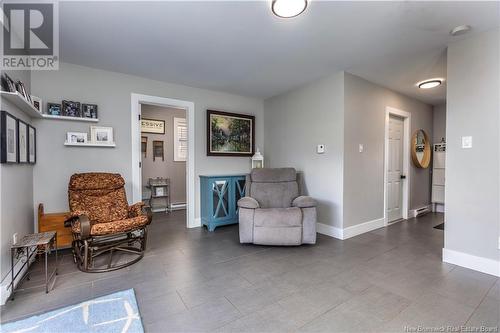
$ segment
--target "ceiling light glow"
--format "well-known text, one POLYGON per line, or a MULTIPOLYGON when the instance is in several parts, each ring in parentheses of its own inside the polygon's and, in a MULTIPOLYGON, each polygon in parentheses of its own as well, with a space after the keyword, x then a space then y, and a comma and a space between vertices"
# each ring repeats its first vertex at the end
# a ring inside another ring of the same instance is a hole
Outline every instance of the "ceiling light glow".
POLYGON ((299 15, 304 12, 307 6, 307 0, 272 0, 271 7, 272 12, 277 16, 283 18, 291 18, 299 15))
POLYGON ((450 31, 450 34, 453 36, 457 36, 462 35, 469 32, 471 30, 471 26, 469 25, 461 25, 454 28, 450 31))
POLYGON ((417 84, 420 89, 429 89, 437 87, 441 85, 443 81, 442 79, 430 79, 417 83, 417 84))

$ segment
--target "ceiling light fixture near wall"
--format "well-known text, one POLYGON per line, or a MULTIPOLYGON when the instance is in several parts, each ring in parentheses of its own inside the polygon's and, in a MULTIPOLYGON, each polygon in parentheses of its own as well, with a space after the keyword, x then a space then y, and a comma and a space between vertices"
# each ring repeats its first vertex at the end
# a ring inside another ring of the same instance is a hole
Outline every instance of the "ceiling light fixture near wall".
POLYGON ((308 0, 272 0, 271 7, 272 12, 277 16, 283 18, 290 18, 295 17, 299 15, 304 12, 308 4, 308 0))
POLYGON ((429 80, 422 81, 416 84, 421 89, 429 89, 437 87, 441 85, 443 81, 443 79, 427 79, 429 80))
POLYGON ((463 35, 471 30, 471 26, 469 25, 461 25, 454 28, 450 31, 450 35, 455 36, 463 35))

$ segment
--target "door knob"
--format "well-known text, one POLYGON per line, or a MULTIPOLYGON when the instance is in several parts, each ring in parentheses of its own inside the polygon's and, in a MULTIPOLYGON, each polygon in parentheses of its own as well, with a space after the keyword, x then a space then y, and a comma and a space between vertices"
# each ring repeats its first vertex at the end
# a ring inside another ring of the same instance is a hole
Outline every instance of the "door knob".
POLYGON ((406 179, 406 175, 400 175, 400 179, 406 179))

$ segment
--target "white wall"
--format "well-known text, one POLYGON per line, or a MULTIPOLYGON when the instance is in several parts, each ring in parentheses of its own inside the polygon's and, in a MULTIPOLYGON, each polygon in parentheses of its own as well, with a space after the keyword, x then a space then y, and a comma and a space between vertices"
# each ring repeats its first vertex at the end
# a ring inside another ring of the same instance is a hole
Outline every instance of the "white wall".
POLYGON ((500 85, 499 44, 500 34, 499 30, 487 31, 450 44, 448 50, 447 125, 446 129, 447 141, 446 198, 446 218, 444 260, 465 266, 481 263, 483 271, 499 274, 499 240, 500 202, 499 187, 500 183, 499 144, 499 114, 500 106, 499 97, 500 85), (473 136, 473 145, 472 149, 461 149, 461 136, 473 136))
POLYGON ((98 104, 99 120, 98 126, 113 126, 117 148, 112 149, 69 147, 62 146, 67 131, 89 131, 89 124, 78 122, 70 122, 47 120, 39 120, 35 122, 39 132, 38 151, 38 162, 34 170, 34 203, 44 202, 47 212, 64 211, 68 210, 67 193, 68 178, 75 172, 100 171, 119 172, 124 176, 129 201, 132 197, 131 175, 131 93, 136 93, 183 100, 195 102, 195 154, 196 194, 195 217, 199 216, 199 174, 217 174, 247 172, 250 170, 250 159, 243 157, 206 157, 206 109, 214 109, 256 115, 256 145, 262 148, 264 137, 263 125, 264 117, 262 100, 161 82, 128 75, 64 63, 60 63, 60 71, 37 71, 32 74, 32 87, 34 94, 41 97, 44 102, 59 102, 64 99, 98 104))
MULTIPOLYGON (((266 158, 271 167, 292 166, 304 172, 304 181, 309 194, 319 200, 318 213, 318 222, 343 229, 384 217, 384 163, 385 107, 390 106, 412 113, 411 131, 421 128, 432 136, 432 107, 426 104, 387 89, 348 73, 340 72, 323 79, 265 101, 265 142, 266 158), (321 155, 315 153, 316 144, 326 144, 326 153, 321 155), (364 144, 365 150, 361 155, 357 150, 360 143, 364 144)), ((430 169, 421 170, 411 166, 410 209, 423 207, 430 203, 430 169)), ((334 235, 339 230, 329 231, 334 235)))
POLYGON ((433 143, 440 143, 443 137, 444 138, 446 139, 446 104, 442 104, 434 106, 433 111, 433 143))
POLYGON ((282 167, 289 166, 303 172, 306 191, 318 201, 318 221, 338 228, 342 228, 342 200, 343 122, 343 72, 339 72, 325 79, 320 80, 306 86, 278 96, 265 101, 265 156, 267 165, 273 167, 282 167), (316 148, 317 144, 326 144, 326 150, 325 154, 316 154, 316 148))
MULTIPOLYGON (((385 115, 387 106, 402 110, 411 113, 411 134, 418 129, 424 129, 428 135, 432 136, 432 106, 395 92, 353 75, 346 72, 345 77, 345 97, 344 164, 344 228, 383 218, 384 214, 384 183, 385 115), (359 144, 364 144, 364 152, 359 154, 359 144)), ((430 204, 430 169, 418 169, 410 161, 410 200, 409 209, 416 209, 430 204)))
MULTIPOLYGON (((29 164, 0 164, 0 254, 0 276, 2 281, 10 273, 10 246, 12 243, 12 235, 17 232, 19 238, 29 233, 33 232, 34 225, 33 194, 33 165, 29 164)), ((32 124, 29 117, 28 117, 14 105, 5 100, 0 99, 0 109, 6 111, 27 123, 32 124)), ((7 72, 12 79, 22 81, 29 92, 30 89, 30 71, 10 71, 7 72)))

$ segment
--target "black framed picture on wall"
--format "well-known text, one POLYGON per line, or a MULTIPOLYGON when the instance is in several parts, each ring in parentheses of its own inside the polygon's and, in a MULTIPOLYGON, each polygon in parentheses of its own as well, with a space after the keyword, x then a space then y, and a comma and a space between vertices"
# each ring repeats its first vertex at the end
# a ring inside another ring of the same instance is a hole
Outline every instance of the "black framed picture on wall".
POLYGON ((18 144, 17 143, 18 138, 17 119, 6 111, 0 111, 0 163, 17 163, 18 159, 17 148, 18 144))
POLYGON ((28 163, 28 125, 23 121, 19 119, 17 120, 18 134, 18 162, 21 163, 28 163))
POLYGON ((86 103, 82 104, 82 117, 84 118, 97 119, 98 117, 98 106, 94 104, 84 104, 86 103))
POLYGON ((250 157, 254 155, 255 135, 255 116, 218 111, 211 110, 207 110, 207 156, 246 156, 250 157))
POLYGON ((36 129, 30 125, 28 125, 28 162, 32 164, 36 164, 36 129))
POLYGON ((80 102, 78 102, 63 100, 62 103, 62 115, 68 117, 81 117, 81 111, 80 102))

